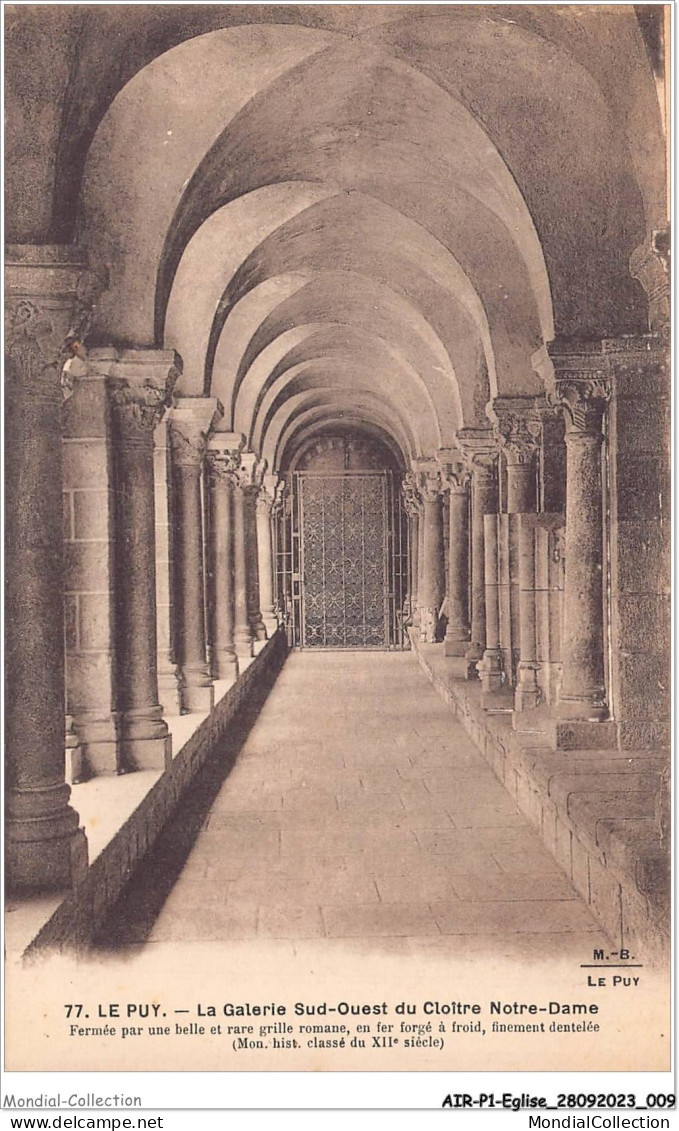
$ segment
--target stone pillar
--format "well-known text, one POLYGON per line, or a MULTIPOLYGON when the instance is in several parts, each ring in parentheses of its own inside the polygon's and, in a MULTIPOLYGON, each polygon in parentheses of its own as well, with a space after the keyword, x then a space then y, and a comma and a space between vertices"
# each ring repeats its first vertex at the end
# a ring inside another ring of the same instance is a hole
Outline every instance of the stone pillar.
POLYGON ((174 514, 175 650, 181 678, 181 700, 183 712, 209 712, 214 704, 214 693, 206 651, 203 544, 202 472, 207 436, 211 428, 223 415, 223 409, 217 398, 179 398, 171 412, 170 421, 174 514))
POLYGON ((248 574, 249 560, 247 543, 248 531, 247 519, 248 497, 253 492, 253 474, 256 457, 249 452, 240 456, 240 461, 236 475, 233 498, 234 558, 234 644, 237 656, 247 658, 253 656, 253 636, 248 613, 248 574))
POLYGON ((476 678, 476 665, 482 659, 486 645, 486 594, 484 518, 486 514, 496 515, 497 511, 497 474, 498 450, 490 429, 480 429, 464 428, 457 433, 457 442, 472 476, 471 526, 471 642, 465 656, 467 663, 466 678, 476 678))
POLYGON ((404 623, 413 625, 415 613, 417 609, 419 528, 419 498, 413 474, 409 472, 404 477, 402 485, 402 493, 404 508, 408 517, 408 545, 409 551, 408 574, 408 589, 404 606, 404 623))
POLYGON ((484 514, 484 565, 485 587, 486 643, 483 655, 477 666, 484 693, 488 695, 499 692, 503 683, 503 667, 500 643, 499 566, 500 515, 491 512, 484 514))
POLYGON ((605 686, 604 553, 603 529, 602 424, 611 389, 606 368, 602 363, 600 343, 551 343, 549 352, 553 368, 549 400, 564 412, 567 468, 564 603, 564 630, 562 644, 562 681, 558 710, 561 719, 576 720, 561 728, 557 726, 556 745, 594 742, 599 748, 616 744, 616 729, 611 722, 605 727, 591 727, 592 723, 603 723, 609 715, 605 686))
POLYGON ((258 529, 257 516, 257 503, 267 465, 265 460, 258 459, 254 453, 246 453, 248 466, 250 470, 250 482, 245 490, 244 501, 247 595, 248 618, 253 641, 263 641, 268 637, 262 616, 260 591, 258 529))
POLYGON ((273 567, 274 589, 274 606, 277 626, 284 629, 286 622, 285 598, 281 586, 281 577, 279 571, 278 552, 282 550, 282 525, 285 520, 285 499, 287 487, 285 479, 281 478, 277 482, 272 510, 273 567))
POLYGON ((64 344, 71 325, 83 263, 72 247, 50 246, 9 246, 5 261, 6 351, 6 572, 5 733, 6 755, 6 880, 9 890, 69 887, 78 880, 87 867, 87 843, 76 812, 69 806, 70 788, 65 780, 64 592, 61 409, 63 401, 62 368, 67 357, 64 344))
POLYGON ((261 615, 267 637, 271 637, 278 629, 274 598, 274 565, 275 557, 273 545, 273 510, 280 484, 277 474, 264 475, 262 485, 256 500, 256 512, 259 590, 261 615))
POLYGON ((181 712, 180 678, 176 660, 174 634, 174 557, 173 542, 174 520, 170 439, 170 416, 167 412, 154 431, 155 530, 156 534, 156 593, 159 697, 165 715, 178 716, 181 712))
POLYGON ((238 662, 234 640, 235 597, 234 565, 234 490, 244 441, 242 436, 230 433, 213 435, 208 441, 207 457, 208 479, 208 566, 207 571, 209 590, 208 605, 209 638, 211 649, 212 675, 218 680, 234 680, 238 675, 238 662))
POLYGON ((494 434, 505 456, 507 480, 506 551, 507 555, 508 593, 507 608, 501 616, 500 641, 505 647, 505 665, 507 673, 520 691, 515 698, 515 705, 536 706, 539 698, 536 667, 534 662, 535 638, 529 646, 529 633, 523 633, 521 619, 524 609, 529 620, 530 614, 522 597, 521 571, 527 569, 527 557, 522 556, 519 514, 536 513, 538 499, 537 482, 538 456, 542 441, 543 420, 549 411, 545 397, 498 397, 486 410, 494 426, 494 434), (522 640, 530 655, 522 659, 522 640))
POLYGON ((422 548, 423 558, 420 574, 421 590, 418 594, 420 617, 420 636, 423 643, 434 643, 441 639, 440 611, 445 595, 445 565, 443 535, 442 497, 445 491, 439 468, 434 462, 422 461, 419 477, 419 487, 423 502, 423 544, 422 548))
POLYGON ((470 474, 458 452, 451 452, 450 457, 443 461, 443 477, 449 492, 449 519, 448 530, 449 542, 448 565, 448 620, 444 645, 444 654, 449 657, 464 657, 470 645, 469 582, 470 474))
POLYGON ((164 769, 171 761, 171 740, 158 699, 156 609, 154 469, 153 433, 168 404, 179 372, 180 359, 172 350, 124 350, 114 367, 110 381, 116 461, 116 579, 117 585, 116 608, 117 680, 121 763, 125 770, 164 769))
POLYGON ((72 732, 68 737, 74 782, 119 769, 115 712, 115 664, 114 643, 115 621, 115 516, 110 412, 106 381, 118 355, 114 349, 97 349, 88 354, 81 345, 80 354, 67 363, 68 378, 73 381, 73 390, 63 409, 63 474, 65 523, 66 701, 72 732))

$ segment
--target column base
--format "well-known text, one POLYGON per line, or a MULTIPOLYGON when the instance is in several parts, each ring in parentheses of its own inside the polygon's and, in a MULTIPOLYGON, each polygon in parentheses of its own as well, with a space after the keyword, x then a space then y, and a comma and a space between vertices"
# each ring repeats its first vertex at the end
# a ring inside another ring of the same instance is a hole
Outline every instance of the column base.
POLYGON ((83 780, 83 760, 78 737, 73 727, 73 717, 67 714, 66 719, 65 746, 65 777, 67 782, 76 784, 83 780))
POLYGON ((467 664, 467 673, 466 678, 469 680, 475 680, 479 678, 479 674, 477 666, 479 662, 483 659, 484 650, 481 644, 473 642, 467 650, 464 657, 467 664))
POLYGON ((12 836, 11 824, 8 828, 5 858, 6 862, 6 884, 9 892, 33 890, 65 890, 73 888, 84 876, 88 867, 88 846, 84 829, 78 827, 70 836, 38 841, 15 841, 12 836))
POLYGON ((212 671, 213 679, 218 680, 226 680, 233 681, 238 677, 239 671, 238 659, 234 649, 221 649, 218 651, 213 649, 212 662, 212 671))
POLYGON ((440 623, 438 615, 438 609, 430 607, 420 607, 419 614, 420 639, 422 643, 437 643, 441 641, 440 623))
POLYGON ((486 649, 481 660, 476 667, 481 680, 484 696, 498 692, 503 688, 502 656, 499 649, 486 649))
POLYGON ((253 648, 253 642, 252 637, 249 632, 242 631, 236 632, 234 638, 234 649, 235 653, 238 658, 250 658, 254 655, 253 648))
POLYGON ((267 632, 264 621, 261 618, 253 620, 252 625, 252 635, 254 640, 261 641, 265 641, 267 638, 267 632))
MULTIPOLYGON (((79 747, 79 775, 72 778, 74 782, 85 781, 95 776, 118 772, 119 766, 118 738, 115 718, 111 714, 99 715, 94 712, 83 712, 74 714, 74 727, 78 737, 79 747)), ((75 758, 73 762, 75 769, 75 758)))
POLYGON ((270 639, 278 629, 279 625, 276 616, 273 614, 270 616, 264 614, 263 621, 266 633, 266 639, 270 639))
POLYGON ((120 773, 151 769, 166 769, 172 762, 172 741, 166 724, 162 717, 162 709, 159 704, 146 708, 132 709, 121 713, 119 721, 120 748, 120 773))
POLYGON ((164 715, 179 715, 181 712, 181 700, 179 679, 176 671, 163 672, 158 670, 158 686, 159 698, 161 702, 164 715))
POLYGON ((68 803, 71 788, 64 782, 53 785, 10 789, 7 796, 6 875, 9 888, 58 889, 71 887, 87 869, 87 843, 84 830, 79 828, 79 816, 68 803))
POLYGON ((517 678, 514 700, 514 708, 516 712, 531 711, 537 708, 541 701, 542 695, 537 676, 539 664, 530 662, 520 662, 518 667, 517 678))
POLYGON ((208 684, 201 684, 197 685, 187 684, 182 685, 181 693, 182 713, 190 713, 195 712, 208 713, 214 708, 214 688, 212 682, 208 684))
POLYGON ((451 632, 450 625, 449 625, 444 638, 444 655, 447 657, 465 657, 470 645, 469 635, 464 636, 460 634, 459 630, 451 632))

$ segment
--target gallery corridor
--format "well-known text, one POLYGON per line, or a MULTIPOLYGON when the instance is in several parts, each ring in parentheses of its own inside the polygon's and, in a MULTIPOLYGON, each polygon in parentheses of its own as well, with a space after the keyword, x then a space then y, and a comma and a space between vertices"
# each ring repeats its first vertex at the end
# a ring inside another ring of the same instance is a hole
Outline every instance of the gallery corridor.
POLYGON ((590 913, 420 669, 413 653, 307 651, 290 655, 209 811, 200 815, 198 836, 154 923, 136 920, 130 908, 148 908, 151 889, 157 890, 162 859, 142 877, 132 902, 126 897, 126 922, 109 925, 120 947, 239 940, 344 940, 352 947, 435 954, 489 951, 525 957, 549 954, 585 963, 593 946, 608 945, 590 913))

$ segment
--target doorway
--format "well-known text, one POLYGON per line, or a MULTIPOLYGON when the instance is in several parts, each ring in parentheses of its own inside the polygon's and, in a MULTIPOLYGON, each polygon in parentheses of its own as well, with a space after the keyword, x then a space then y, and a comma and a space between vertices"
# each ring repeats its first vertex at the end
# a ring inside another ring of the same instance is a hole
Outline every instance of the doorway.
POLYGON ((400 497, 400 476, 391 469, 369 470, 321 470, 295 471, 289 474, 286 503, 279 532, 278 555, 278 591, 286 622, 290 647, 306 649, 399 649, 408 648, 403 609, 407 593, 407 524, 400 497))

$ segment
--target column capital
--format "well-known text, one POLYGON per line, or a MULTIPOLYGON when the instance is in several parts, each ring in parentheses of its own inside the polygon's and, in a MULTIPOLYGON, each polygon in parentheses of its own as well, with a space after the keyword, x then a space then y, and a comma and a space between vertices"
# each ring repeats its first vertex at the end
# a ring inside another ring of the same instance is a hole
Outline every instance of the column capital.
POLYGON ((437 461, 441 469, 441 477, 446 489, 455 494, 464 494, 468 491, 471 475, 469 469, 463 459, 461 450, 454 448, 442 448, 437 451, 437 461))
POLYGON ((668 338, 670 330, 671 302, 670 252, 670 235, 669 228, 653 230, 643 243, 632 252, 629 261, 630 274, 640 283, 648 297, 648 325, 650 331, 658 331, 668 338))
POLYGON ((238 486, 246 492, 254 496, 260 491, 267 466, 267 461, 248 451, 241 454, 239 467, 237 472, 238 486))
POLYGON ((448 489, 442 478, 440 465, 435 458, 424 458, 413 462, 418 493, 423 502, 433 502, 448 489))
POLYGON ((412 518, 419 515, 421 502, 414 471, 409 471, 404 475, 401 487, 404 507, 408 516, 412 518))
POLYGON ((607 353, 601 340, 592 341, 555 339, 533 355, 533 366, 543 379, 546 387, 547 403, 557 412, 563 409, 566 426, 566 436, 600 436, 603 413, 611 395, 611 384, 607 353))
POLYGON ((110 397, 116 420, 130 438, 142 436, 153 431, 171 402, 174 386, 181 373, 182 363, 178 354, 172 350, 123 350, 111 367, 109 381, 110 397))
POLYGON ((531 462, 541 443, 544 418, 554 411, 543 396, 535 396, 497 397, 486 406, 486 414, 493 425, 493 435, 504 453, 509 465, 523 465, 531 462))
POLYGON ((479 478, 495 479, 497 472, 497 465, 499 454, 498 442, 490 428, 463 428, 458 431, 456 438, 464 462, 475 477, 479 478))
POLYGON ((73 356, 72 343, 80 280, 88 270, 82 252, 68 245, 13 245, 6 249, 5 270, 5 349, 10 386, 20 387, 28 395, 47 402, 58 408, 63 398, 62 372, 65 363, 73 356))
POLYGON ((237 474, 240 463, 240 448, 235 448, 222 443, 222 434, 217 434, 208 438, 205 455, 208 474, 211 482, 225 481, 233 486, 236 482, 237 474))
POLYGON ((285 485, 284 481, 280 480, 277 474, 273 473, 263 474, 261 487, 257 499, 257 507, 258 511, 270 516, 282 506, 282 491, 285 485))
POLYGON ((204 455, 209 433, 214 426, 223 416, 224 411, 220 401, 216 398, 185 397, 176 399, 169 414, 170 422, 170 435, 173 458, 179 466, 200 466, 204 455))

